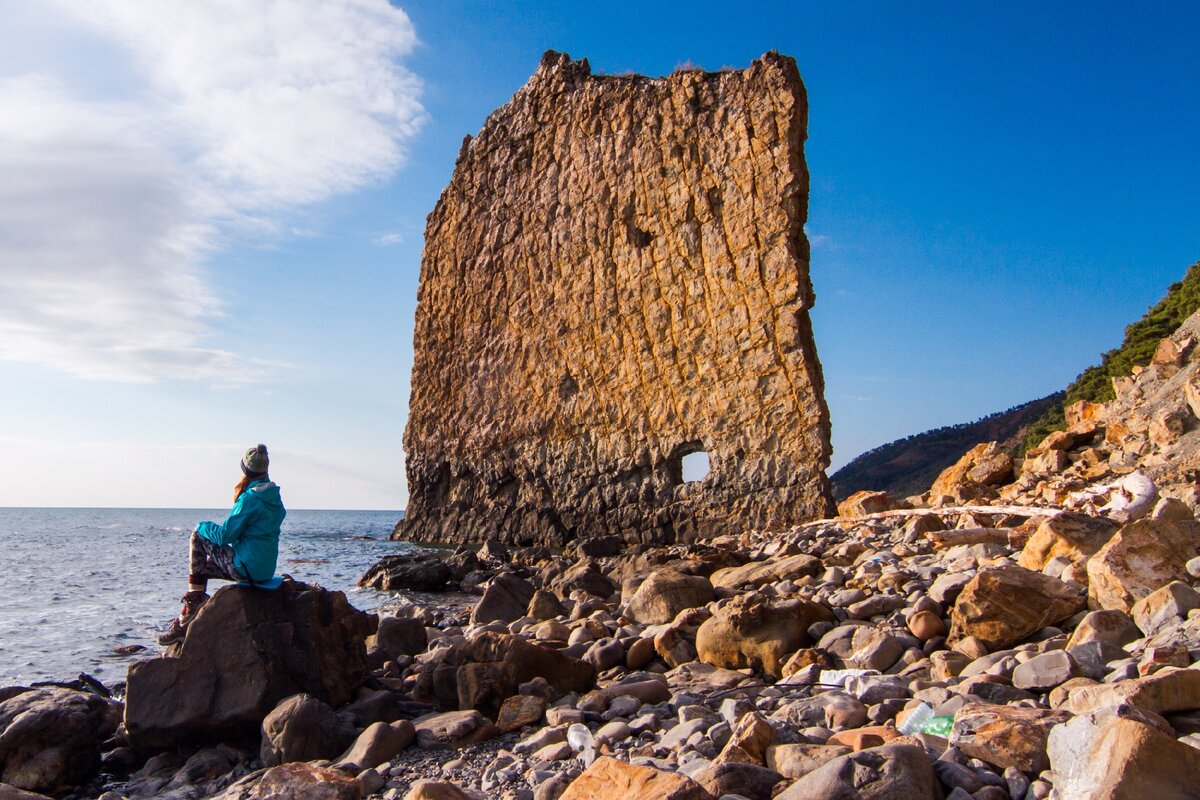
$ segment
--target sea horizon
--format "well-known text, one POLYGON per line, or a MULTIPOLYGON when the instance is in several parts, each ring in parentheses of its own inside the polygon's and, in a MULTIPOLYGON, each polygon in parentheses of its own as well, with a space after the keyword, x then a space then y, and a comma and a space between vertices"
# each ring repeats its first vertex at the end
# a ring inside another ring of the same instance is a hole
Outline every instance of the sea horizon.
MULTIPOLYGON (((84 671, 109 684, 123 680, 129 663, 161 652, 155 640, 179 609, 179 598, 186 589, 188 539, 193 526, 202 519, 223 519, 228 509, 108 507, 24 506, 0 508, 0 682, 0 686, 72 678, 84 671)), ((290 509, 282 529, 276 573, 345 593, 353 606, 371 612, 397 595, 356 587, 358 577, 384 555, 409 551, 415 545, 389 539, 396 522, 404 517, 402 511, 367 509, 290 509)), ((227 584, 214 580, 210 592, 227 584)))

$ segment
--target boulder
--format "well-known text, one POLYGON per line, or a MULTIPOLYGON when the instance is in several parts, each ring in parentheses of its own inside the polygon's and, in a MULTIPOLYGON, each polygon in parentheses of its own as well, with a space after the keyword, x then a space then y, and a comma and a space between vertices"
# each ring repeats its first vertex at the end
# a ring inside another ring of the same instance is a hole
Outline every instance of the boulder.
POLYGON ((661 624, 671 622, 681 611, 705 605, 713 600, 713 586, 706 577, 695 575, 687 575, 672 569, 662 569, 651 572, 628 600, 628 613, 636 621, 643 624, 661 624))
POLYGON ((536 620, 550 620, 565 614, 566 610, 562 603, 553 593, 542 590, 536 590, 525 613, 536 620))
POLYGON ((496 539, 489 539, 479 548, 476 554, 479 559, 503 564, 511 561, 512 556, 508 547, 502 542, 496 539))
POLYGON ((255 772, 238 781, 216 796, 212 800, 361 800, 360 785, 354 777, 335 769, 325 768, 302 762, 293 762, 255 772))
POLYGON ((777 731, 757 712, 749 712, 741 715, 733 725, 731 736, 716 760, 720 762, 735 761, 766 766, 767 752, 774 741, 777 731))
POLYGON ((686 776, 645 766, 637 766, 609 757, 601 757, 569 785, 558 800, 665 800, 713 800, 714 796, 694 781, 686 776))
POLYGON ((951 629, 948 641, 952 644, 973 636, 991 651, 1016 644, 1044 627, 1061 623, 1086 607, 1086 599, 1082 592, 1054 578, 1013 565, 982 570, 964 587, 955 604, 951 616, 951 629))
POLYGON ((1063 707, 1077 715, 1085 714, 1114 705, 1127 704, 1143 710, 1161 714, 1200 709, 1200 670, 1168 668, 1149 676, 1106 684, 1082 686, 1072 691, 1063 707))
POLYGON ((838 516, 844 518, 862 516, 891 510, 901 507, 894 497, 883 491, 859 490, 836 505, 838 516))
POLYGON ((97 694, 61 688, 47 687, 23 691, 0 702, 0 782, 21 790, 57 794, 71 787, 87 783, 99 771, 101 744, 115 732, 119 718, 119 706, 97 694))
POLYGON ((977 445, 966 453, 953 465, 942 471, 932 484, 929 494, 932 503, 947 499, 955 503, 991 496, 988 487, 1000 485, 1012 477, 1013 463, 1012 456, 995 441, 977 445))
POLYGON ((531 583, 510 573, 500 573, 490 580, 479 602, 473 607, 470 617, 471 624, 484 624, 495 621, 507 624, 524 617, 536 590, 531 583))
POLYGON ((611 596, 616 589, 616 585, 600 570, 596 562, 589 558, 582 558, 569 567, 550 581, 549 590, 559 597, 569 597, 572 592, 581 591, 603 600, 611 596))
POLYGON ((904 652, 904 646, 900 640, 882 628, 871 625, 848 625, 833 629, 823 637, 818 644, 818 648, 840 658, 848 667, 856 669, 869 669, 883 671, 896 662, 904 652))
POLYGON ((184 642, 169 649, 168 656, 136 663, 128 669, 125 726, 131 742, 138 747, 163 748, 189 743, 257 736, 264 718, 283 698, 304 692, 336 708, 350 701, 369 673, 364 639, 374 631, 375 618, 351 607, 344 594, 290 581, 273 591, 236 586, 223 587, 204 605, 188 628, 184 642))
POLYGON ((405 554, 386 556, 369 568, 358 580, 357 585, 364 588, 373 588, 387 591, 402 590, 428 592, 436 592, 443 591, 452 578, 452 569, 438 557, 425 553, 409 553, 405 554))
POLYGON ((690 637, 682 627, 672 625, 658 632, 654 638, 654 647, 657 654, 668 666, 674 668, 696 660, 697 654, 694 640, 694 634, 690 637))
POLYGON ((748 585, 756 587, 785 580, 817 575, 822 569, 822 561, 806 553, 789 556, 745 564, 740 566, 723 568, 713 573, 711 580, 713 586, 718 588, 733 589, 748 585))
POLYGON ((1093 641, 1100 641, 1121 647, 1141 637, 1140 630, 1128 614, 1116 609, 1104 609, 1090 612, 1080 621, 1067 644, 1068 649, 1093 641))
POLYGON ((263 719, 260 758, 265 766, 275 766, 286 762, 329 759, 344 751, 354 738, 354 730, 345 724, 329 705, 307 694, 297 694, 283 700, 263 719))
POLYGON ((396 659, 405 656, 414 656, 424 651, 429 644, 425 625, 421 620, 405 617, 380 617, 376 634, 367 640, 368 649, 377 649, 389 659, 396 659))
POLYGON ((794 651, 811 644, 806 630, 816 622, 834 620, 834 615, 826 607, 815 602, 797 599, 781 600, 752 595, 741 595, 722 607, 697 630, 696 649, 700 660, 713 666, 732 669, 749 667, 780 677, 784 663, 794 651))
POLYGON ((435 702, 444 708, 477 709, 494 716, 505 699, 517 693, 517 686, 539 677, 545 679, 559 695, 572 691, 585 692, 595 684, 595 669, 588 663, 514 635, 485 632, 451 646, 423 666, 413 691, 414 698, 420 701, 435 702))
POLYGON ((1027 773, 1037 773, 1047 768, 1046 743, 1052 727, 1070 718, 1067 712, 987 703, 969 702, 955 713, 950 743, 969 756, 977 758, 1001 768, 1013 767, 1027 773))
POLYGON ((940 800, 941 792, 928 757, 922 747, 912 744, 892 743, 837 757, 803 776, 784 791, 776 796, 776 800, 891 800, 940 800))
POLYGON ((421 747, 435 747, 440 746, 461 747, 493 738, 499 731, 491 721, 475 710, 460 710, 424 716, 413 721, 417 739, 421 747))
POLYGON ((583 656, 583 660, 592 665, 598 674, 613 667, 624 664, 626 657, 625 649, 621 642, 612 638, 605 638, 594 641, 583 656))
POLYGON ((692 779, 712 796, 718 798, 730 795, 743 797, 749 800, 771 800, 774 787, 783 780, 783 776, 773 770, 760 765, 734 761, 717 761, 709 764, 691 775, 692 779))
POLYGON ((576 540, 564 549, 564 553, 573 558, 598 558, 618 556, 625 544, 619 536, 592 536, 576 540))
POLYGON ((1134 604, 1129 614, 1137 626, 1146 636, 1150 636, 1175 623, 1183 621, 1191 610, 1200 608, 1200 594, 1187 584, 1181 581, 1175 581, 1154 591, 1134 604))
POLYGON ((1079 668, 1071 654, 1063 650, 1053 650, 1036 656, 1017 666, 1012 675, 1012 683, 1016 688, 1037 692, 1047 691, 1063 683, 1079 674, 1079 668))
POLYGON ((1108 519, 1075 512, 1064 512, 1042 522, 1021 551, 1017 562, 1019 566, 1035 571, 1042 571, 1053 558, 1064 558, 1074 565, 1076 575, 1086 576, 1086 562, 1116 534, 1119 525, 1108 519))
POLYGON ((530 725, 534 725, 540 722, 546 713, 547 701, 542 697, 531 695, 515 695, 508 698, 502 703, 497 716, 496 723, 500 732, 505 733, 530 725))
POLYGON ((671 698, 671 689, 666 681, 661 679, 651 679, 624 683, 613 684, 602 689, 596 689, 586 694, 577 704, 580 710, 600 712, 607 710, 612 701, 619 697, 633 697, 645 704, 654 704, 664 702, 671 698))
POLYGON ((375 767, 394 758, 410 746, 417 734, 414 725, 407 720, 399 720, 391 723, 376 722, 366 728, 356 739, 349 749, 339 758, 334 766, 338 769, 354 773, 375 767))
POLYGON ((1089 590, 1089 604, 1094 608, 1117 609, 1128 612, 1137 601, 1170 582, 1189 578, 1186 568, 1188 560, 1200 554, 1200 522, 1183 520, 1141 519, 1125 526, 1099 551, 1087 563, 1089 590))
POLYGON ((909 631, 920 640, 924 642, 936 637, 945 636, 947 632, 947 628, 941 617, 929 610, 921 610, 908 617, 906 621, 909 631))
POLYGON ((1055 796, 1061 800, 1194 800, 1200 796, 1200 751, 1136 720, 1107 714, 1091 714, 1077 717, 1055 727, 1050 733, 1048 743, 1049 762, 1055 777, 1055 796))
POLYGON ((778 744, 770 747, 767 752, 767 766, 789 779, 798 779, 831 761, 852 751, 850 747, 822 744, 778 744))

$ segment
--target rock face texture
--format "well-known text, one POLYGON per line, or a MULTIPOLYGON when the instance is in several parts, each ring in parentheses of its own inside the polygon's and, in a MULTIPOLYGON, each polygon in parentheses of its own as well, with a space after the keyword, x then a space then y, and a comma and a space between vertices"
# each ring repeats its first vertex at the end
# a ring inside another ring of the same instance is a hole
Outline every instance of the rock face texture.
POLYGON ((783 526, 834 511, 825 469, 830 454, 828 413, 808 313, 813 301, 805 234, 808 176, 803 154, 807 110, 805 90, 793 60, 771 52, 741 72, 680 71, 664 78, 591 75, 588 64, 550 51, 526 86, 490 116, 479 135, 464 142, 452 179, 428 220, 417 307, 410 415, 404 439, 410 501, 395 539, 458 542, 498 538, 510 543, 558 545, 579 537, 616 534, 629 541, 691 540, 747 527, 783 526), (683 481, 682 457, 707 451, 711 472, 701 481, 683 481))

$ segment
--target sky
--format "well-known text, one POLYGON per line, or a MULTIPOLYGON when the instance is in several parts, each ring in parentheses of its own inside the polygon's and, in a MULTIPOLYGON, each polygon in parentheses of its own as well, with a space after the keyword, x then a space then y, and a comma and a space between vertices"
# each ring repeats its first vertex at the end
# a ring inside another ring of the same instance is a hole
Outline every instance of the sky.
POLYGON ((218 507, 227 505, 242 451, 260 441, 271 447, 273 475, 291 508, 402 509, 406 501, 402 444, 424 221, 450 177, 460 143, 529 78, 547 48, 587 58, 596 72, 664 75, 683 65, 742 68, 772 48, 795 57, 808 91, 812 316, 833 425, 834 468, 882 442, 943 425, 969 421, 1061 389, 1200 259, 1200 6, 1187 3, 598 3, 341 0, 0 0, 0 506, 218 507))

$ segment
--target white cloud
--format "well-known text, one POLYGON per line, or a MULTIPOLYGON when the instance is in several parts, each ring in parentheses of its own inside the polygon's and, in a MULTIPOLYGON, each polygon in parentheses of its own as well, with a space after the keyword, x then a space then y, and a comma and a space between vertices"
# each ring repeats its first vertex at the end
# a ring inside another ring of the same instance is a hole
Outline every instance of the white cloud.
POLYGON ((373 240, 373 243, 379 246, 391 246, 403 243, 404 239, 401 234, 393 232, 379 236, 373 240))
POLYGON ((397 63, 417 41, 408 17, 382 0, 304 0, 173 2, 158 0, 57 0, 54 7, 77 26, 118 44, 146 83, 127 90, 125 101, 84 97, 49 76, 54 65, 47 62, 44 72, 0 79, 0 290, 0 358, 42 364, 80 377, 128 380, 183 378, 251 381, 265 365, 207 345, 219 324, 221 304, 204 273, 204 259, 234 238, 288 232, 282 214, 389 176, 403 160, 403 146, 422 121, 418 80, 397 63))

